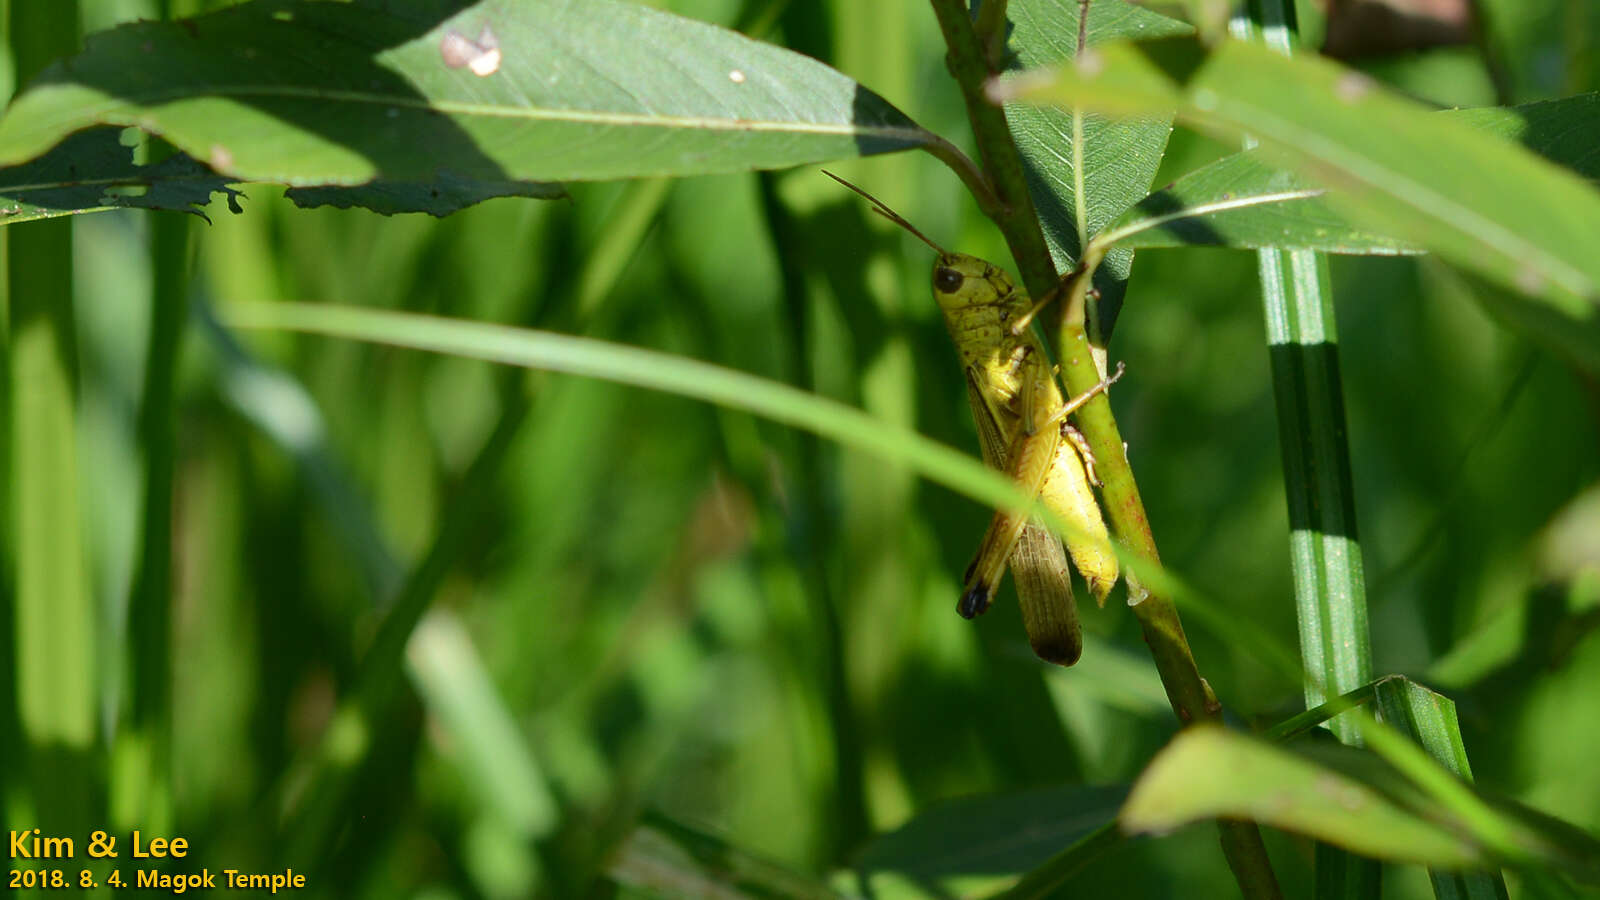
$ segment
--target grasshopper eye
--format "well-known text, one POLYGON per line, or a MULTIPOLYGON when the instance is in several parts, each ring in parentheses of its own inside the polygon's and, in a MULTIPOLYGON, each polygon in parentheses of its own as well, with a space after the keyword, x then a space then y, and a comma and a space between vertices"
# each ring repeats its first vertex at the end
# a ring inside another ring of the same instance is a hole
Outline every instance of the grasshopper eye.
POLYGON ((961 273, 953 269, 945 267, 940 267, 934 273, 934 287, 941 293, 952 293, 960 288, 964 280, 961 273))

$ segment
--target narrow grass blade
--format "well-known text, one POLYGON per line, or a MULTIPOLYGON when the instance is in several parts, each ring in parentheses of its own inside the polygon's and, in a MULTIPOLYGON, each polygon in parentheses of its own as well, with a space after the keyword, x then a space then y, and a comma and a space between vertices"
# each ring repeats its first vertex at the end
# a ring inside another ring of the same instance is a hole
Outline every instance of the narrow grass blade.
MULTIPOLYGON (((1392 727, 1408 735, 1426 750, 1433 759, 1458 777, 1470 783, 1472 776, 1453 701, 1408 679, 1394 678, 1384 680, 1375 685, 1376 704, 1382 719, 1392 727)), ((1438 900, 1506 900, 1508 892, 1503 878, 1498 871, 1456 872, 1431 869, 1429 873, 1438 900)))
MULTIPOLYGON (((1371 680, 1370 644, 1362 561, 1356 523, 1331 285, 1325 258, 1313 251, 1261 249, 1258 260, 1290 524, 1290 550, 1302 659, 1309 676, 1304 685, 1308 709, 1371 680)), ((1377 900, 1381 893, 1381 866, 1330 844, 1316 846, 1316 896, 1321 900, 1377 900)), ((1250 22, 1239 30, 1286 54, 1292 53, 1295 27, 1292 7, 1275 0, 1252 0, 1250 22)), ((1361 736, 1349 718, 1335 717, 1329 725, 1343 743, 1359 746, 1361 736)))
MULTIPOLYGON (((72 271, 71 221, 57 219, 8 232, 9 432, 13 513, 11 552, 15 567, 15 690, 21 737, 26 747, 24 785, 31 794, 40 827, 59 833, 85 833, 92 820, 91 798, 101 770, 96 755, 98 698, 96 619, 80 513, 77 440, 78 378, 72 271)), ((31 74, 54 55, 70 49, 77 40, 76 4, 11 4, 9 33, 20 74, 31 74)))
POLYGON ((172 809, 170 757, 171 745, 173 550, 173 499, 177 452, 175 384, 188 310, 189 220, 178 216, 154 216, 151 222, 153 273, 150 328, 146 346, 145 379, 137 429, 145 468, 139 556, 127 613, 129 671, 122 700, 125 715, 114 750, 119 774, 111 800, 112 818, 120 827, 170 828, 172 809))
POLYGON ((389 344, 528 367, 588 376, 669 392, 746 410, 807 430, 912 467, 933 480, 993 506, 1030 509, 1029 501, 1011 482, 965 454, 871 418, 860 411, 780 384, 682 357, 588 339, 490 324, 320 304, 236 304, 222 311, 226 322, 237 327, 280 328, 389 344))

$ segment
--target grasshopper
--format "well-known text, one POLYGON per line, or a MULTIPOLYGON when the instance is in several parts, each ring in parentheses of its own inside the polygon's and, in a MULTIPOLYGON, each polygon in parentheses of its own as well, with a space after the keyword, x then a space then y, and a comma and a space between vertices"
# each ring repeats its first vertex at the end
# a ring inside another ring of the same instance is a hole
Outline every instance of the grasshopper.
MULTIPOLYGON (((938 255, 932 270, 932 289, 964 368, 969 399, 986 465, 1007 474, 1081 536, 1067 543, 1073 561, 1101 606, 1120 573, 1094 491, 1093 457, 1081 435, 1066 421, 1069 415, 1121 376, 1123 367, 1082 396, 1065 401, 1043 345, 1029 325, 1038 308, 1002 269, 973 256, 946 251, 872 195, 831 173, 825 173, 869 201, 874 210, 929 245, 938 255)), ((1039 519, 997 510, 966 573, 957 612, 969 619, 986 611, 1010 562, 1031 646, 1039 658, 1068 667, 1078 660, 1082 647, 1081 630, 1062 543, 1039 519)))

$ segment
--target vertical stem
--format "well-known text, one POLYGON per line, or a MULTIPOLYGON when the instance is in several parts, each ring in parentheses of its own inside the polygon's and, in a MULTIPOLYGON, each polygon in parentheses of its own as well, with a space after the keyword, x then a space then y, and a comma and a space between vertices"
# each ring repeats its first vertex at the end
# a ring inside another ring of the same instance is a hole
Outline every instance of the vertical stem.
MULTIPOLYGON (((983 164, 1001 206, 992 216, 1003 233, 1030 294, 1039 298, 1057 287, 1058 280, 1025 179, 1023 165, 1003 109, 989 102, 983 88, 994 72, 988 64, 962 0, 931 0, 948 49, 947 63, 962 92, 983 164)), ((1174 711, 1182 723, 1221 720, 1221 708, 1200 676, 1172 598, 1145 589, 1130 577, 1128 581, 1130 601, 1174 711)), ((1102 393, 1077 412, 1077 420, 1096 457, 1106 509, 1117 538, 1139 556, 1153 562, 1158 559, 1154 538, 1108 400, 1102 393)), ((1084 322, 1087 291, 1104 249, 1089 250, 1070 277, 1059 337, 1061 373, 1071 395, 1087 393, 1101 377, 1091 353, 1084 322)), ((1246 898, 1267 898, 1281 895, 1256 824, 1223 819, 1218 823, 1224 853, 1246 898)))
MULTIPOLYGON (((22 737, 28 748, 26 778, 33 790, 40 827, 75 831, 88 824, 92 788, 100 781, 93 757, 96 739, 95 618, 80 516, 75 425, 78 391, 70 219, 60 218, 7 229, 9 306, 10 483, 14 492, 10 530, 15 571, 16 694, 22 737)), ((76 2, 40 3, 23 0, 10 5, 9 26, 19 85, 55 58, 72 53, 79 37, 76 2)))
MULTIPOLYGON (((1368 683, 1372 679, 1362 559, 1357 534, 1331 286, 1325 258, 1313 251, 1266 249, 1257 251, 1291 530, 1290 547, 1303 664, 1307 673, 1305 696, 1308 709, 1368 683)), ((1316 847, 1316 897, 1328 899, 1376 897, 1381 889, 1381 865, 1321 842, 1316 847)), ((1250 0, 1250 20, 1234 23, 1239 36, 1257 39, 1287 55, 1293 52, 1296 32, 1294 6, 1281 0, 1250 0)), ((1343 743, 1360 746, 1359 719, 1342 714, 1327 724, 1343 743)))

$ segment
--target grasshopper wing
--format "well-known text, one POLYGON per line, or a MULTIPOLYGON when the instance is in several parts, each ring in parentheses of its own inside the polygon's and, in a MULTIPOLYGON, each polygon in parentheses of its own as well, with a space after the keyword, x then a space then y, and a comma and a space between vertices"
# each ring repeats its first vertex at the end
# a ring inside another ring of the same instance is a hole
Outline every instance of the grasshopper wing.
MULTIPOLYGON (((1017 590, 1022 617, 1034 652, 1043 660, 1069 667, 1079 659, 1082 649, 1082 636, 1065 553, 1061 541, 1036 517, 1026 524, 1009 557, 1009 564, 1017 590)), ((1009 444, 1004 431, 970 370, 967 376, 968 393, 986 465, 1001 471, 1010 471, 1009 444)))

